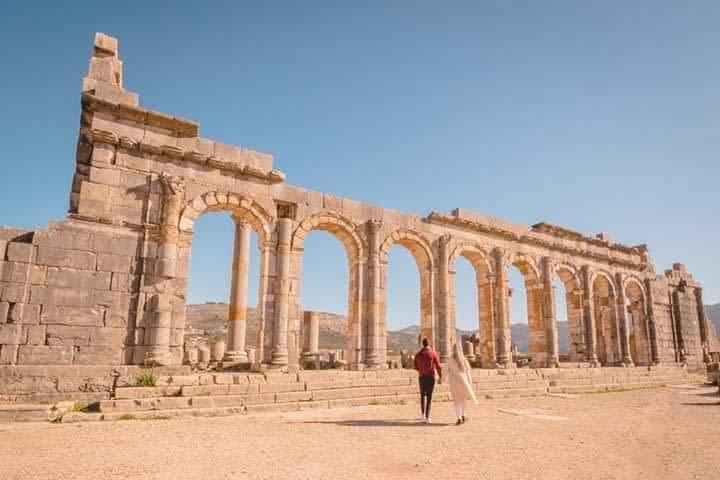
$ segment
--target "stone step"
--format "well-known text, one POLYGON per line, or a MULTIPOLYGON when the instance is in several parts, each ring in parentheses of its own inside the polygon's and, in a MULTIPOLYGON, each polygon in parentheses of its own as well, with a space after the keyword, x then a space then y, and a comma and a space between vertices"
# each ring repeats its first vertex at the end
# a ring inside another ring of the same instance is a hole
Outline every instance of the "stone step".
POLYGON ((48 417, 48 409, 49 405, 35 404, 0 404, 0 423, 23 422, 45 421, 48 417))
POLYGON ((663 387, 666 383, 658 382, 644 382, 640 383, 624 382, 626 383, 602 384, 598 384, 590 386, 553 386, 548 388, 548 393, 595 393, 632 390, 641 389, 646 389, 663 387))

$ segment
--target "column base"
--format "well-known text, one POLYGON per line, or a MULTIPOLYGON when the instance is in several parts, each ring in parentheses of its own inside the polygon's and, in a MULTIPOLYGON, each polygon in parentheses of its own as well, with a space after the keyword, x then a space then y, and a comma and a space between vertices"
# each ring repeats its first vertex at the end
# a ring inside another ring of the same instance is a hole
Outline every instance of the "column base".
POLYGON ((372 353, 371 353, 367 355, 365 363, 365 367, 369 369, 376 368, 380 367, 379 355, 372 353))
POLYGON ((288 366, 289 362, 289 355, 287 349, 277 349, 272 352, 271 356, 271 360, 270 364, 271 368, 275 368, 284 367, 288 366))
POLYGON ((223 365, 228 365, 249 364, 250 362, 246 351, 227 351, 222 360, 223 365))
POLYGON ((169 366, 174 364, 174 360, 169 348, 170 347, 153 347, 145 353, 144 365, 149 367, 160 366, 169 366))

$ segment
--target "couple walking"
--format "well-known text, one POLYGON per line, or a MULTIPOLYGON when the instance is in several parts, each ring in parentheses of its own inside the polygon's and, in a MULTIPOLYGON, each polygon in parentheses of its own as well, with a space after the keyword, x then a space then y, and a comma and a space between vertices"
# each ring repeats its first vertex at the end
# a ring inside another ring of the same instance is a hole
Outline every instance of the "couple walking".
MULTIPOLYGON (((470 366, 459 345, 454 343, 452 350, 452 355, 448 362, 448 378, 451 395, 453 400, 457 419, 456 425, 460 425, 466 421, 466 401, 469 397, 477 405, 477 400, 474 392, 470 366)), ((431 424, 430 412, 433 392, 435 384, 435 371, 438 375, 438 384, 442 383, 442 371, 438 355, 429 345, 427 338, 422 340, 423 346, 414 357, 414 368, 418 371, 421 401, 422 422, 431 424)))

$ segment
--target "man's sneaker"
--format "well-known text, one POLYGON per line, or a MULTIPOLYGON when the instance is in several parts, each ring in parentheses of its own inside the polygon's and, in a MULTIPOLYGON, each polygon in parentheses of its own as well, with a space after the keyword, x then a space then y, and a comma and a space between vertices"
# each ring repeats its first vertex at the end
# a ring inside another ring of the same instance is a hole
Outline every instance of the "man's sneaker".
POLYGON ((425 416, 423 414, 420 419, 421 422, 426 423, 426 419, 427 420, 425 416))
POLYGON ((425 423, 427 424, 431 424, 432 422, 430 418, 428 417, 425 418, 425 423))

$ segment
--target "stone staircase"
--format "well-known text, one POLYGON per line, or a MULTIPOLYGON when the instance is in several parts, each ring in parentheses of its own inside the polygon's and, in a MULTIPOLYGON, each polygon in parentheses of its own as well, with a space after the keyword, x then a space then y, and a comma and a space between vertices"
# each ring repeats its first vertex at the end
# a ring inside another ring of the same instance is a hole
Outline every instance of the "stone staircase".
MULTIPOLYGON (((184 416, 215 416, 261 412, 278 412, 317 408, 327 408, 369 405, 415 403, 418 399, 417 374, 411 370, 375 370, 371 371, 303 371, 291 374, 273 373, 207 373, 165 376, 159 378, 156 387, 122 387, 116 389, 114 399, 100 401, 98 413, 84 414, 69 414, 62 421, 161 418, 184 416)), ((476 391, 480 398, 501 398, 515 396, 529 396, 559 393, 590 393, 661 387, 670 384, 687 383, 689 378, 685 368, 673 366, 661 367, 609 368, 512 369, 504 370, 474 370, 472 375, 476 391)), ((436 386, 434 399, 441 401, 450 399, 447 384, 436 386)))

